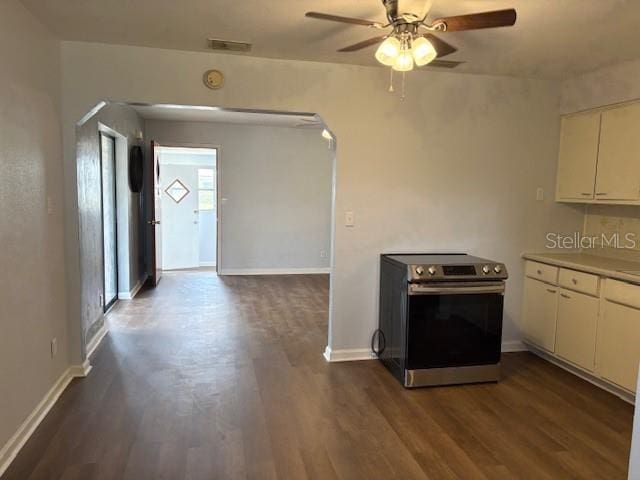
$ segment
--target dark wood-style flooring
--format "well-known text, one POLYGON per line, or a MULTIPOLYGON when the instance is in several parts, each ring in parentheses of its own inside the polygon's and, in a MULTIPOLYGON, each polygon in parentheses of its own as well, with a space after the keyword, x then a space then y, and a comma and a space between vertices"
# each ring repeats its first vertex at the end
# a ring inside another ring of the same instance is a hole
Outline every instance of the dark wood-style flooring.
POLYGON ((501 383, 405 391, 377 361, 327 364, 321 355, 327 338, 328 278, 323 276, 251 277, 219 278, 209 271, 166 275, 156 290, 143 292, 132 302, 121 302, 109 316, 110 332, 92 360, 94 369, 88 378, 73 382, 11 466, 2 480, 62 479, 66 480, 121 479, 388 479, 625 479, 630 446, 632 406, 528 353, 504 354, 504 379, 501 383))

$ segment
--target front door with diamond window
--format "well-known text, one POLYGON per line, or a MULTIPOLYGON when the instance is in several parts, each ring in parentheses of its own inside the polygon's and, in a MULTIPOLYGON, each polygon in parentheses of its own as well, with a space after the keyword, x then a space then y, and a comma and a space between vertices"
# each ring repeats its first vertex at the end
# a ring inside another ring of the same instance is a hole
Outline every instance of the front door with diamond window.
POLYGON ((199 267, 198 218, 198 182, 197 169, 189 165, 162 164, 162 184, 167 186, 163 193, 162 211, 163 239, 162 264, 163 270, 191 269, 199 267))

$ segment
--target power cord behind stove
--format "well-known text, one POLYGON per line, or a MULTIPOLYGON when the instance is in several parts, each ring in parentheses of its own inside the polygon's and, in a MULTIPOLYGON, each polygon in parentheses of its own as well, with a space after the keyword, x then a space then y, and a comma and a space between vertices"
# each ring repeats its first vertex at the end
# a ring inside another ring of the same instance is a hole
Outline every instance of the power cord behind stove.
POLYGON ((378 358, 383 353, 386 347, 386 339, 382 330, 376 329, 373 334, 371 340, 371 350, 378 358), (375 347, 376 343, 376 338, 377 336, 378 351, 375 347), (382 348, 380 346, 382 340, 382 348))

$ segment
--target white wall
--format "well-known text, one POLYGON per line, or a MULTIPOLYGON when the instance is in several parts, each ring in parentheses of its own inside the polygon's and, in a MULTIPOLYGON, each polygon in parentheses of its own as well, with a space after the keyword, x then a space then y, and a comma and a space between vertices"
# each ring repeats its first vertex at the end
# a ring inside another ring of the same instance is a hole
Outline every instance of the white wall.
POLYGON ((547 230, 581 230, 583 209, 553 203, 559 132, 558 85, 545 81, 418 70, 407 76, 407 100, 387 93, 388 70, 380 68, 268 59, 75 42, 62 42, 63 108, 70 264, 70 289, 78 288, 79 274, 73 266, 75 195, 75 143, 72 125, 101 99, 314 112, 319 113, 337 135, 336 214, 331 306, 332 326, 329 341, 333 349, 366 348, 377 322, 378 266, 380 252, 406 250, 423 251, 460 250, 506 262, 511 273, 505 305, 504 340, 518 340, 523 276, 522 251, 543 249, 547 230), (202 73, 215 64, 228 78, 223 89, 213 92, 201 85, 202 73), (340 220, 348 209, 356 213, 356 228, 345 228, 340 220), (545 202, 535 202, 536 187, 546 189, 545 202))
POLYGON ((570 113, 597 107, 633 100, 640 99, 640 83, 638 79, 640 75, 640 59, 615 65, 567 80, 562 84, 561 109, 563 113, 570 113))
POLYGON ((329 267, 333 160, 327 141, 321 137, 320 131, 280 127, 232 125, 219 123, 146 121, 148 139, 161 143, 208 144, 221 146, 218 165, 220 196, 222 200, 219 206, 221 237, 221 257, 218 269, 221 273, 230 272, 282 270, 289 271, 303 270, 320 271, 329 267))
MULTIPOLYGON (((0 299, 0 450, 66 369, 68 365, 66 331, 66 321, 62 168, 59 84, 60 73, 58 41, 15 0, 0 1, 0 299), (50 340, 55 337, 58 341, 59 353, 52 359, 50 353, 50 340)), ((4 460, 0 452, 0 469, 4 460)))

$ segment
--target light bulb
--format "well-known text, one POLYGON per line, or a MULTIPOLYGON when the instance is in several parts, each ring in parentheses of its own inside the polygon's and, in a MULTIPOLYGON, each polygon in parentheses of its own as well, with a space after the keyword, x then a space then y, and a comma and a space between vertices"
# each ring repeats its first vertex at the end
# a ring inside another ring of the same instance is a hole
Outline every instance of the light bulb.
POLYGON ((396 59, 400 53, 401 47, 400 41, 396 38, 392 36, 388 38, 380 45, 375 54, 375 58, 382 64, 386 66, 391 66, 395 63, 396 59))
POLYGON ((403 49, 398 56, 395 62, 392 67, 396 71, 404 72, 413 70, 414 66, 414 61, 410 49, 403 49))
POLYGON ((419 37, 412 41, 412 49, 413 59, 415 60, 415 64, 420 67, 426 65, 432 61, 437 57, 437 53, 433 46, 425 37, 419 37))

